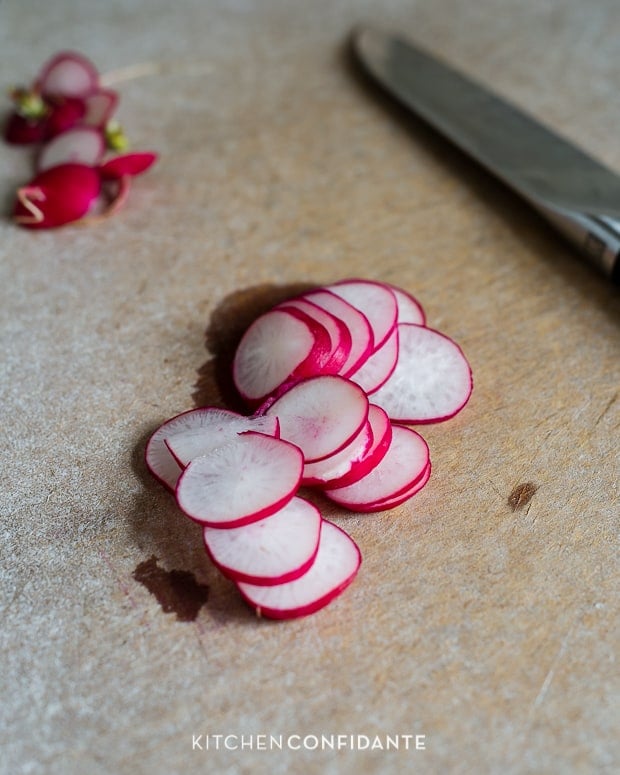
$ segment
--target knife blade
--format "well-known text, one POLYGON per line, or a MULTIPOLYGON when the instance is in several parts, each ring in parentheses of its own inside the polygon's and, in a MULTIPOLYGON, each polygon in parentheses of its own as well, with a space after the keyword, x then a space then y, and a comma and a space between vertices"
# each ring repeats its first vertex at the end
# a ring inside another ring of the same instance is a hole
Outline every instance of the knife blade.
POLYGON ((514 105, 403 38, 369 27, 361 27, 353 33, 353 50, 369 74, 389 93, 522 197, 532 206, 589 261, 615 282, 620 282, 620 177, 601 163, 514 105))

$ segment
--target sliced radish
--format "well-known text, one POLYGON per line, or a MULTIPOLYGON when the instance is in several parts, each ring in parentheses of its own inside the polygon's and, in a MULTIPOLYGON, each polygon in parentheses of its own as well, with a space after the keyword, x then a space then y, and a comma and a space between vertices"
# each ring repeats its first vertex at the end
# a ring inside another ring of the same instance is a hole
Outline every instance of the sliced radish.
POLYGON ((282 303, 276 308, 283 309, 298 309, 317 321, 327 330, 331 340, 331 354, 322 368, 322 373, 339 373, 350 354, 351 348, 351 335, 346 324, 326 310, 311 301, 301 298, 297 298, 282 303))
POLYGON ((431 464, 429 462, 420 478, 410 488, 399 494, 391 498, 387 498, 370 504, 366 504, 362 507, 358 507, 361 512, 368 513, 382 511, 394 508, 399 505, 410 499, 420 491, 428 483, 431 473, 431 464))
POLYGON ((374 337, 368 319, 357 309, 339 296, 325 289, 319 289, 304 294, 303 298, 323 308, 345 324, 349 331, 351 338, 351 349, 348 357, 339 372, 343 376, 348 377, 361 366, 372 352, 374 347, 374 337))
POLYGON ((205 527, 203 535, 207 554, 225 576, 234 580, 259 585, 281 584, 295 579, 304 574, 313 563, 318 550, 322 519, 319 511, 314 505, 299 497, 294 497, 289 503, 271 516, 241 527, 225 529, 205 527))
POLYGON ((318 551, 314 562, 308 571, 298 578, 283 584, 268 586, 263 586, 241 583, 237 585, 243 597, 256 611, 257 615, 278 619, 287 619, 304 616, 315 612, 327 605, 342 592, 355 578, 361 563, 361 554, 358 547, 348 534, 331 522, 323 520, 318 551))
POLYGON ((61 52, 52 58, 43 68, 36 84, 36 89, 46 96, 62 95, 68 97, 85 97, 97 89, 99 78, 97 70, 89 60, 77 52, 61 52))
POLYGON ((390 284, 385 284, 392 292, 396 298, 397 306, 397 319, 398 323, 411 323, 421 325, 425 325, 426 321, 425 313, 419 301, 408 292, 400 288, 390 284))
POLYGON ((460 411, 469 399, 473 387, 471 369, 460 347, 448 337, 433 329, 413 324, 399 324, 399 357, 395 370, 387 381, 373 396, 373 401, 384 408, 392 420, 407 423, 424 423, 437 422, 448 419, 460 411))
POLYGON ((85 97, 83 101, 85 109, 85 114, 83 118, 83 123, 89 126, 102 129, 109 120, 115 111, 118 103, 118 95, 114 90, 99 88, 98 90, 85 97))
POLYGON ((296 383, 269 405, 264 413, 279 418, 281 437, 295 444, 303 451, 306 462, 313 462, 327 457, 341 450, 357 436, 368 419, 368 400, 363 390, 351 381, 336 375, 319 375, 296 383))
POLYGON ((349 474, 356 464, 365 457, 373 442, 372 425, 369 418, 355 438, 340 451, 321 460, 311 463, 305 462, 302 479, 302 484, 324 486, 328 483, 349 474))
POLYGON ((326 489, 344 487, 360 480, 374 469, 384 457, 390 446, 392 438, 392 426, 386 412, 380 407, 370 403, 368 421, 372 429, 372 443, 364 455, 358 461, 353 461, 349 471, 336 478, 324 482, 322 486, 326 489))
POLYGON ((384 343, 370 355, 362 366, 350 376, 350 379, 360 385, 367 394, 372 394, 386 382, 395 369, 399 352, 399 340, 398 327, 395 327, 384 343))
POLYGON ((326 287, 333 293, 343 298, 365 315, 373 332, 375 349, 381 346, 386 340, 397 324, 397 304, 396 299, 390 288, 380 283, 368 280, 354 279, 339 282, 326 287))
POLYGON ((247 432, 191 461, 179 478, 176 489, 177 503, 187 516, 203 524, 213 527, 238 527, 266 517, 284 507, 294 496, 300 483, 303 466, 303 456, 300 449, 291 443, 255 432, 247 432))
POLYGON ((72 128, 81 121, 86 112, 86 108, 83 100, 79 98, 63 98, 55 101, 45 122, 46 136, 48 140, 72 128))
POLYGON ((276 417, 247 417, 228 410, 209 406, 186 411, 173 417, 157 428, 150 438, 145 449, 145 462, 151 473, 170 490, 174 491, 183 467, 193 458, 205 453, 213 445, 219 445, 228 441, 237 434, 249 430, 253 430, 276 436, 280 434, 276 417), (178 453, 184 460, 183 466, 177 461, 165 442, 173 443, 178 444, 178 453))
POLYGON ((385 501, 393 499, 410 489, 423 477, 430 459, 428 446, 422 437, 415 431, 407 427, 394 425, 392 429, 392 439, 389 449, 381 461, 365 476, 353 484, 343 487, 325 490, 326 496, 347 508, 362 511, 367 507, 375 505, 379 501, 385 501))
POLYGON ((44 145, 37 160, 37 168, 39 172, 46 170, 61 164, 72 163, 82 164, 94 167, 98 165, 103 157, 105 150, 105 142, 101 132, 93 127, 80 126, 68 130, 58 135, 44 145))
POLYGON ((158 157, 154 152, 141 152, 126 154, 109 159, 101 165, 100 170, 103 177, 109 179, 117 179, 126 176, 134 177, 145 172, 154 164, 158 157))
POLYGON ((325 328, 299 310, 282 310, 274 309, 258 317, 247 330, 238 345, 233 362, 233 378, 240 395, 250 402, 257 402, 265 398, 289 379, 316 373, 328 359, 331 349, 331 341, 325 328))

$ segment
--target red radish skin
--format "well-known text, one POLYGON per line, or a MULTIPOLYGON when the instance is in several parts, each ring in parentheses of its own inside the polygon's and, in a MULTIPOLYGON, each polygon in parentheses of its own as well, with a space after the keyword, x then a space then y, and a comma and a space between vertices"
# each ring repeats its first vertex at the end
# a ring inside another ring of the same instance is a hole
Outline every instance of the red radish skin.
POLYGON ((299 578, 311 567, 318 551, 322 520, 319 510, 308 501, 295 496, 287 505, 269 517, 241 527, 225 529, 206 527, 203 532, 205 547, 208 555, 217 568, 227 577, 235 581, 259 585, 282 584, 299 578))
POLYGON ((404 426, 394 425, 392 429, 392 439, 389 449, 381 461, 367 475, 351 485, 325 490, 326 495, 335 502, 352 510, 361 510, 380 501, 392 499, 412 488, 423 476, 430 459, 428 446, 423 438, 415 431, 404 426))
POLYGON ((390 288, 380 283, 368 280, 354 279, 339 282, 326 287, 327 289, 346 300, 366 316, 373 333, 375 349, 379 348, 387 339, 397 324, 397 304, 396 299, 390 288))
MULTIPOLYGON (((213 443, 220 444, 228 441, 240 432, 253 429, 265 433, 274 432, 270 435, 279 436, 279 429, 277 418, 263 418, 245 417, 229 410, 208 406, 186 411, 171 418, 157 428, 150 437, 145 448, 145 462, 151 474, 169 490, 174 491, 183 467, 173 456, 166 445, 166 439, 171 440, 178 436, 191 435, 194 446, 192 453, 200 449, 204 454, 213 443), (197 436, 205 440, 202 446, 197 436)), ((188 454, 186 447, 181 453, 188 454)))
POLYGON ((350 473, 354 466, 365 457, 373 442, 372 425, 369 418, 361 431, 347 446, 338 452, 322 460, 312 463, 305 462, 301 484, 309 486, 324 486, 335 479, 339 479, 350 473))
POLYGON ((100 131, 92 127, 75 127, 58 135, 44 145, 39 154, 36 165, 38 173, 61 164, 75 163, 95 167, 99 164, 105 153, 105 141, 100 131))
POLYGON ((141 152, 139 153, 132 153, 112 158, 101 165, 100 170, 102 176, 107 179, 117 179, 126 176, 134 177, 142 174, 148 170, 158 159, 158 155, 152 152, 141 152))
POLYGON ((227 528, 239 527, 269 516, 285 506, 295 495, 300 484, 303 467, 303 455, 299 448, 283 440, 253 432, 247 432, 191 461, 179 478, 175 492, 178 505, 185 514, 193 520, 210 527, 227 528))
POLYGON ((259 413, 279 417, 281 437, 290 441, 302 450, 308 464, 328 457, 340 451, 354 439, 364 426, 368 418, 368 399, 363 390, 353 382, 337 375, 319 375, 296 383, 269 405, 265 412, 259 409, 259 413))
POLYGON ((85 98, 98 88, 99 78, 97 70, 91 62, 80 53, 69 51, 57 53, 43 68, 35 86, 36 90, 45 96, 61 95, 67 97, 85 98))
POLYGON ((361 512, 366 513, 370 513, 388 510, 396 507, 409 500, 424 488, 430 479, 431 471, 431 463, 429 462, 420 478, 411 488, 396 496, 378 501, 370 504, 365 504, 362 508, 358 507, 361 512))
POLYGON ((351 583, 358 572, 361 562, 361 553, 352 538, 343 530, 327 520, 323 520, 318 551, 314 562, 307 572, 293 581, 278 585, 264 586, 237 583, 238 588, 242 596, 255 611, 258 616, 277 619, 290 619, 309 615, 325 607, 344 591, 351 583))
POLYGON ((17 113, 10 115, 4 128, 4 138, 6 142, 15 145, 27 145, 42 142, 46 135, 47 129, 45 120, 39 119, 32 120, 22 116, 17 113))
POLYGON ((350 378, 364 389, 369 395, 377 391, 389 378, 395 369, 397 363, 399 351, 399 340, 398 327, 395 327, 384 343, 368 357, 366 361, 350 378))
POLYGON ((86 112, 86 108, 83 100, 79 98, 62 98, 53 102, 49 114, 45 120, 45 129, 46 139, 52 138, 71 129, 82 120, 86 112))
POLYGON ((471 369, 460 347, 447 336, 433 329, 413 324, 399 324, 399 357, 395 370, 387 381, 373 396, 373 401, 383 407, 393 421, 405 423, 430 423, 444 421, 456 415, 465 405, 469 399, 473 386, 471 369))

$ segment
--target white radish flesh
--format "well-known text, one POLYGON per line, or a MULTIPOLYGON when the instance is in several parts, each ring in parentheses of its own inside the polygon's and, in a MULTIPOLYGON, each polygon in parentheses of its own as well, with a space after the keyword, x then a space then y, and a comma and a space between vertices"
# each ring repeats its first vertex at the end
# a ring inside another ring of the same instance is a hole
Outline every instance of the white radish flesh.
POLYGON ((97 71, 91 62, 77 52, 62 52, 51 59, 45 66, 37 83, 37 88, 45 95, 84 98, 97 88, 99 79, 97 71))
POLYGON ((446 420, 458 413, 467 402, 472 390, 472 377, 469 365, 459 346, 448 337, 433 329, 413 324, 399 324, 399 357, 395 370, 387 381, 373 396, 373 401, 384 408, 393 421, 408 423, 425 423, 446 420))
POLYGON ((205 547, 211 559, 224 575, 236 581, 262 585, 280 584, 296 579, 308 570, 314 561, 318 549, 322 520, 320 513, 314 505, 299 497, 294 497, 288 504, 270 516, 242 527, 225 529, 206 527, 203 532, 205 547))
POLYGON ((388 286, 396 298, 397 306, 397 319, 398 323, 411 323, 421 325, 425 325, 426 321, 426 317, 423 309, 420 303, 412 295, 400 288, 388 284, 388 286))
POLYGON ((362 507, 358 506, 357 509, 364 513, 368 513, 392 509, 410 499, 426 486, 430 478, 431 472, 431 464, 429 462, 422 475, 412 486, 412 487, 396 496, 378 501, 370 504, 366 504, 362 507))
POLYGON ((298 446, 303 452, 306 462, 321 460, 343 449, 362 429, 368 418, 368 399, 363 390, 351 381, 337 375, 319 375, 296 383, 269 405, 264 413, 270 416, 278 416, 281 437, 298 446))
POLYGON ((361 430, 353 440, 337 453, 316 462, 305 463, 302 478, 302 484, 312 486, 312 485, 323 486, 329 482, 349 474, 355 464, 365 457, 373 442, 372 426, 369 418, 361 430))
POLYGON ((284 507, 294 496, 300 483, 303 465, 303 457, 301 451, 293 445, 279 439, 253 432, 247 432, 193 460, 180 476, 176 489, 177 504, 191 518, 203 524, 214 527, 238 527, 266 517, 284 507))
POLYGON ((430 459, 428 447, 423 438, 412 429, 402 426, 394 425, 392 429, 392 439, 389 449, 381 461, 365 476, 353 484, 343 487, 325 490, 326 496, 347 508, 360 510, 379 501, 391 499, 412 488, 414 484, 422 478, 430 459))
POLYGON ((118 104, 118 96, 116 92, 108 89, 101 89, 87 96, 84 101, 86 109, 86 113, 82 120, 85 125, 102 129, 112 116, 118 104))
POLYGON ((395 369, 398 358, 399 348, 398 327, 395 327, 384 344, 372 353, 361 367, 353 374, 349 378, 362 387, 367 394, 371 394, 378 390, 388 379, 395 369))
POLYGON ((37 159, 37 171, 41 172, 61 164, 70 163, 84 164, 88 166, 95 167, 99 164, 105 152, 105 142, 100 130, 93 127, 80 126, 69 129, 57 135, 44 145, 37 159))
POLYGON ((272 586, 262 586, 243 583, 237 583, 240 592, 248 604, 254 608, 259 616, 280 619, 288 619, 308 615, 323 608, 339 595, 355 578, 361 563, 361 553, 352 538, 333 523, 323 520, 318 551, 314 562, 308 571, 294 581, 272 586))
POLYGON ((373 281, 356 279, 344 281, 327 286, 328 290, 344 299, 365 315, 373 332, 375 350, 385 342, 397 323, 397 304, 396 299, 390 288, 383 284, 373 281))

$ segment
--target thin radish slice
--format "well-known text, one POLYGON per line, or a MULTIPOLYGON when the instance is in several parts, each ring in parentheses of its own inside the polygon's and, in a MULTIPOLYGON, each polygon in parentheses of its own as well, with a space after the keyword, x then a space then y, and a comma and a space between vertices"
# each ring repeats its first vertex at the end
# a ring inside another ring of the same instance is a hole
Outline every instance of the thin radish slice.
POLYGON ((376 467, 386 454, 390 446, 392 438, 392 425, 385 411, 379 406, 370 403, 368 421, 372 429, 372 444, 362 458, 353 462, 349 471, 338 478, 333 479, 324 483, 323 488, 328 489, 344 487, 358 481, 368 474, 376 467))
POLYGON ((368 280, 355 279, 343 281, 327 286, 328 290, 343 298, 364 314, 367 318, 373 332, 375 350, 385 342, 397 323, 397 304, 396 299, 390 288, 380 283, 368 280))
POLYGON ((471 394, 473 385, 470 367, 461 349, 453 340, 436 330, 413 324, 399 324, 399 357, 395 370, 387 381, 373 396, 373 401, 384 408, 393 421, 408 423, 428 423, 446 420, 458 413, 466 404, 471 394))
POLYGON ((350 378, 364 389, 367 394, 371 394, 378 390, 388 379, 395 369, 399 352, 399 342, 398 327, 395 327, 384 344, 372 353, 365 362, 350 378))
POLYGON ((101 165, 100 170, 102 176, 108 179, 115 179, 127 176, 133 177, 141 174, 145 172, 154 164, 158 157, 158 155, 152 152, 142 152, 126 154, 112 158, 101 165))
POLYGON ((299 497, 294 497, 289 503, 272 515, 248 525, 224 530, 219 528, 205 527, 203 534, 206 551, 210 558, 224 575, 236 581, 259 585, 271 585, 289 582, 304 574, 314 562, 318 550, 322 519, 319 511, 314 505, 299 497))
POLYGON ((77 52, 61 52, 52 58, 43 68, 36 84, 37 90, 47 96, 59 95, 70 97, 85 97, 97 89, 99 78, 97 70, 89 60, 77 52))
POLYGON ((232 528, 251 523, 275 513, 282 508, 294 497, 301 480, 303 465, 303 456, 299 448, 285 441, 254 432, 247 432, 191 461, 179 478, 176 489, 177 505, 192 519, 210 527, 232 528))
POLYGON ((99 164, 105 152, 105 141, 100 131, 93 127, 80 126, 68 130, 56 136, 44 145, 37 160, 37 170, 41 172, 61 164, 76 163, 94 167, 99 164))
POLYGON ((389 449, 381 461, 365 477, 348 486, 325 490, 326 495, 332 500, 350 509, 362 511, 367 506, 396 497, 408 490, 423 477, 430 459, 428 446, 423 438, 415 431, 407 427, 394 425, 392 429, 392 439, 389 449))
POLYGON ((299 309, 325 327, 331 339, 331 350, 330 355, 322 369, 323 373, 338 374, 351 352, 351 335, 345 323, 326 310, 314 303, 305 299, 297 298, 282 303, 276 308, 285 309, 299 309))
POLYGON ((321 307, 343 322, 348 328, 351 338, 351 349, 348 357, 339 372, 343 376, 348 377, 361 366, 372 352, 374 347, 374 337, 368 319, 357 309, 339 296, 327 290, 320 289, 304 294, 303 298, 321 307))
POLYGON ((233 378, 238 391, 248 402, 257 402, 265 398, 289 379, 315 373, 319 370, 329 356, 332 343, 325 328, 298 310, 282 310, 274 309, 258 317, 244 334, 236 350, 233 363, 233 378))
POLYGON ((308 615, 323 608, 339 595, 355 578, 361 563, 361 554, 358 547, 349 535, 331 522, 323 520, 318 551, 314 562, 307 572, 295 580, 280 585, 266 586, 238 583, 238 589, 248 604, 256 610, 257 615, 278 619, 288 619, 308 615))
POLYGON ((363 390, 351 381, 337 375, 319 375, 296 383, 269 405, 264 413, 279 418, 281 437, 296 445, 303 451, 307 463, 323 459, 340 451, 356 437, 368 420, 368 400, 363 390))
POLYGON ((365 457, 373 442, 372 426, 369 418, 359 433, 348 445, 338 452, 314 463, 305 463, 302 478, 302 484, 324 486, 331 481, 344 476, 349 473, 358 462, 365 457))
POLYGON ((118 103, 118 94, 113 90, 100 88, 84 98, 85 114, 83 118, 83 123, 88 126, 102 129, 114 113, 118 103))
POLYGON ((398 495, 391 498, 384 499, 371 504, 366 504, 362 507, 358 506, 357 508, 360 512, 367 513, 382 511, 394 508, 410 499, 425 487, 429 480, 431 475, 431 466, 430 461, 419 480, 409 489, 398 495))
MULTIPOLYGON (((215 407, 200 407, 176 415, 158 427, 149 439, 145 449, 145 462, 151 474, 173 492, 183 468, 170 452, 165 442, 179 436, 191 436, 191 443, 195 445, 191 454, 199 449, 204 453, 206 443, 222 444, 228 441, 238 433, 251 429, 275 436, 279 434, 277 418, 248 418, 228 410, 215 407)), ((189 454, 186 448, 181 454, 189 454)), ((190 439, 185 441, 189 445, 190 439)))
POLYGON ((426 325, 426 319, 425 313, 419 301, 409 293, 403 289, 390 284, 385 284, 392 292, 396 298, 397 306, 397 319, 398 323, 411 323, 421 325, 426 325))

